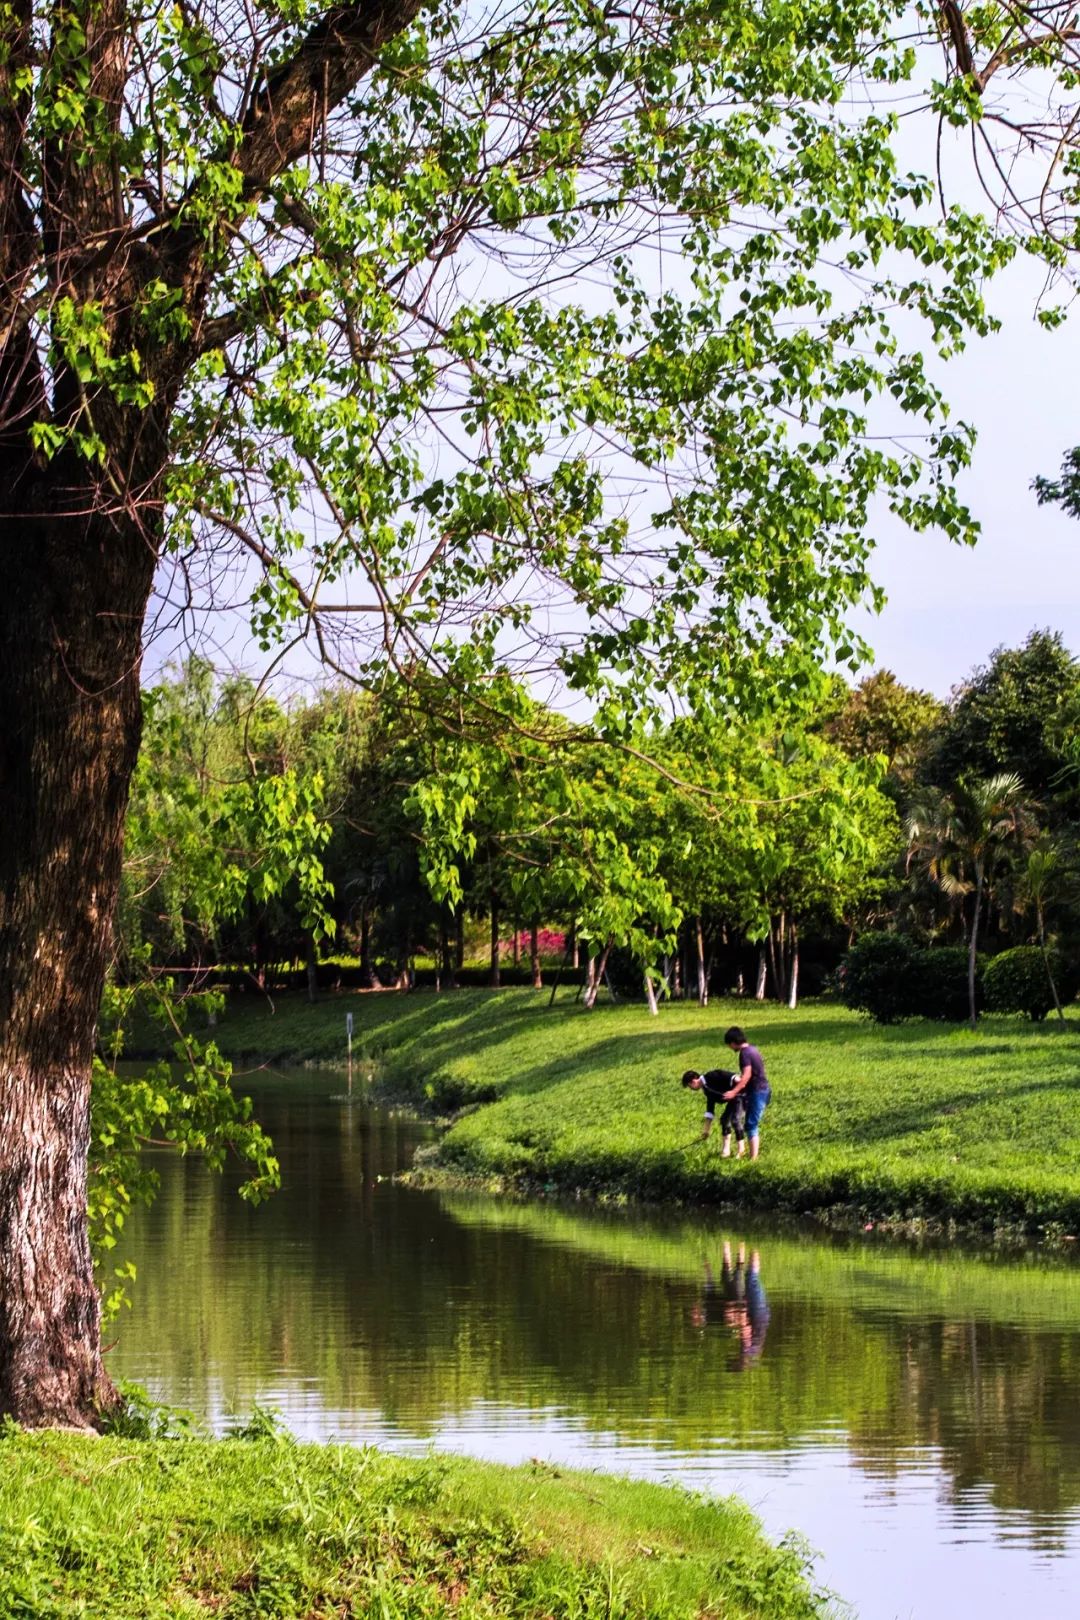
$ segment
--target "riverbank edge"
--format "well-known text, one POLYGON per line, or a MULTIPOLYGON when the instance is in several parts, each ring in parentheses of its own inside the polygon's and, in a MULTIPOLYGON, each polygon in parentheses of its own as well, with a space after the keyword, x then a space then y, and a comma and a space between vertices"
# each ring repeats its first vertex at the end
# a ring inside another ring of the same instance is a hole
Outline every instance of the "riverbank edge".
MULTIPOLYGON (((756 1165, 721 1160, 714 1146, 688 1157, 685 1150, 664 1150, 645 1140, 640 1150, 614 1152, 582 1134, 571 1151, 563 1144, 555 1161, 537 1147, 526 1150, 495 1135, 466 1142, 452 1127, 508 1097, 506 1089, 448 1067, 418 1050, 415 1031, 402 1032, 421 1004, 416 992, 397 1001, 394 1020, 375 1033, 358 1022, 354 1062, 357 1080, 367 1079, 372 1100, 440 1122, 444 1132, 429 1161, 416 1167, 414 1185, 435 1185, 525 1197, 550 1194, 573 1200, 675 1207, 703 1207, 804 1219, 834 1230, 876 1229, 919 1237, 936 1236, 1002 1244, 1069 1245, 1080 1235, 1080 1191, 1043 1170, 1038 1185, 1013 1184, 995 1170, 963 1165, 954 1172, 924 1167, 919 1161, 886 1164, 866 1149, 834 1152, 819 1162, 807 1154, 795 1166, 773 1162, 766 1147, 756 1165)), ((284 1064, 342 1072, 341 1056, 330 1057, 322 1028, 303 1027, 303 1019, 327 1013, 341 1017, 341 1006, 310 1009, 284 1004, 260 1048, 229 1040, 226 1054, 236 1069, 284 1064)), ((440 1003, 447 1010, 471 992, 447 993, 440 1003)), ((531 1004, 531 992, 508 992, 522 1007, 531 1004)))
MULTIPOLYGON (((471 1193, 515 1203, 559 1202, 564 1205, 581 1204, 601 1209, 644 1208, 690 1211, 703 1208, 729 1218, 742 1215, 769 1216, 770 1222, 795 1231, 809 1223, 838 1235, 870 1232, 911 1241, 946 1240, 995 1251, 1041 1248, 1069 1252, 1079 1240, 1060 1223, 962 1221, 951 1216, 881 1214, 873 1204, 840 1202, 830 1205, 783 1206, 772 1199, 768 1187, 754 1190, 760 1195, 751 1198, 687 1196, 652 1197, 628 1190, 615 1180, 608 1185, 548 1179, 508 1172, 455 1170, 430 1159, 394 1176, 394 1183, 420 1191, 471 1193)), ((379 1097, 390 1106, 408 1108, 399 1098, 379 1097)))
POLYGON ((212 1612, 226 1620, 282 1620, 300 1614, 391 1612, 402 1620, 492 1612, 522 1620, 559 1611, 666 1620, 820 1620, 831 1611, 829 1597, 815 1588, 806 1551, 794 1539, 770 1542, 752 1511, 736 1498, 711 1498, 672 1486, 557 1468, 537 1460, 515 1467, 432 1453, 417 1459, 347 1445, 301 1443, 273 1430, 257 1413, 258 1438, 88 1436, 7 1429, 0 1432, 0 1541, 14 1553, 0 1568, 0 1615, 92 1613, 107 1620, 137 1613, 145 1620, 179 1620, 212 1612))

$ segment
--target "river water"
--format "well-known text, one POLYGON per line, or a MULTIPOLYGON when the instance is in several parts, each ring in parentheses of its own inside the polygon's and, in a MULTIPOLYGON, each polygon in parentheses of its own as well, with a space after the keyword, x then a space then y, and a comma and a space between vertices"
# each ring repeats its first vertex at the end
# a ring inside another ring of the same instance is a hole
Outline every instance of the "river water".
POLYGON ((713 1212, 668 1214, 498 1200, 398 1188, 389 1179, 431 1133, 422 1123, 342 1099, 343 1077, 311 1071, 246 1078, 283 1163, 283 1192, 254 1210, 236 1198, 234 1179, 210 1176, 199 1162, 161 1156, 161 1197, 132 1222, 125 1251, 138 1265, 133 1307, 118 1323, 109 1368, 221 1429, 259 1403, 277 1408, 294 1434, 421 1451, 433 1446, 511 1462, 533 1457, 742 1494, 774 1536, 796 1526, 820 1553, 817 1574, 866 1620, 1005 1620, 1025 1611, 1044 1620, 1074 1620, 1080 1583, 1080 1269, 1063 1256, 965 1252, 742 1222, 713 1212))

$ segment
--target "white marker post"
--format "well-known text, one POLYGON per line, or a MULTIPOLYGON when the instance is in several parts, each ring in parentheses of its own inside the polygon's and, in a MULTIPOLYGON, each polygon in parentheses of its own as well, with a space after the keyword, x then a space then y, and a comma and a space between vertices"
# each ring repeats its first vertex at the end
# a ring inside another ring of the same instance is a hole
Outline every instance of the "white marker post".
POLYGON ((352 1047, 353 1025, 353 1012, 347 1012, 346 1017, 347 1051, 348 1073, 348 1090, 351 1096, 352 1084, 352 1047))

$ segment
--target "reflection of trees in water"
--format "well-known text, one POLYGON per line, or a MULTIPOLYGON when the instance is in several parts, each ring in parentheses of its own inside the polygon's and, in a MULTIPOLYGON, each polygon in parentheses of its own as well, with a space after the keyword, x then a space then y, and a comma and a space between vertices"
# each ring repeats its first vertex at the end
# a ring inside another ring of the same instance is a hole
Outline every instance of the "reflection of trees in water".
POLYGON ((261 1107, 284 1164, 285 1192, 255 1211, 194 1163, 167 1164, 160 1203, 141 1220, 130 1247, 139 1267, 134 1314, 121 1323, 117 1371, 148 1377, 198 1407, 249 1407, 258 1394, 306 1390, 327 1413, 373 1412, 420 1435, 480 1400, 567 1409, 598 1430, 680 1449, 705 1449, 717 1438, 755 1448, 783 1448, 806 1434, 841 1426, 862 1466, 881 1477, 899 1472, 906 1447, 939 1447, 957 1499, 981 1490, 1000 1508, 1056 1516, 1080 1502, 1080 1336, 1064 1327, 1015 1326, 1024 1290, 1040 1287, 1061 1316, 1080 1277, 1033 1278, 1032 1269, 856 1250, 802 1237, 756 1237, 771 1318, 760 1355, 732 1377, 732 1324, 702 1309, 704 1264, 721 1274, 723 1244, 716 1223, 624 1222, 407 1192, 376 1181, 402 1162, 419 1135, 416 1125, 293 1092, 287 1109, 274 1097, 261 1107), (950 1293, 964 1306, 950 1319, 950 1293))

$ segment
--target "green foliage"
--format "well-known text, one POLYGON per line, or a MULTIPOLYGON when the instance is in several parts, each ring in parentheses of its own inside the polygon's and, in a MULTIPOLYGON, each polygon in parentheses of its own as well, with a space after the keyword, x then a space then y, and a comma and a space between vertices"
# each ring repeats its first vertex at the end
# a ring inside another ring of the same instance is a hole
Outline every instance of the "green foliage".
POLYGON ((905 686, 888 670, 877 670, 851 689, 837 693, 837 708, 825 721, 825 734, 852 759, 880 756, 886 761, 888 780, 894 792, 910 787, 938 730, 946 723, 946 707, 928 693, 905 686))
MULTIPOLYGON (((911 1016, 958 1023, 969 1015, 968 950, 962 946, 935 945, 915 952, 912 965, 911 1016)), ((975 994, 977 1007, 983 1003, 984 963, 982 956, 976 956, 975 994)))
MULTIPOLYGON (((132 987, 107 986, 102 1012, 101 1037, 107 1045, 94 1060, 91 1099, 91 1136, 87 1204, 91 1241, 100 1264, 117 1245, 133 1204, 152 1202, 160 1179, 145 1151, 148 1145, 168 1146, 182 1153, 198 1153, 210 1169, 220 1170, 230 1153, 247 1171, 239 1196, 256 1203, 279 1186, 279 1168, 269 1140, 253 1118, 250 1100, 234 1091, 231 1067, 212 1042, 199 1041, 186 1026, 194 1010, 220 1009, 224 998, 211 994, 177 997, 174 981, 148 971, 132 987), (169 1059, 133 1068, 121 1062, 127 1023, 140 1014, 155 1023, 169 1059)), ((103 1313, 107 1319, 125 1302, 125 1286, 135 1277, 130 1261, 115 1267, 104 1292, 103 1313)))
MULTIPOLYGON (((906 935, 884 932, 866 932, 857 939, 844 958, 839 974, 840 996, 846 1006, 868 1014, 879 1024, 893 1024, 905 1018, 921 1018, 957 1022, 968 1016, 968 953, 965 947, 936 946, 922 949, 906 935)), ((981 996, 981 964, 977 963, 976 995, 981 996)))
POLYGON ((966 776, 988 777, 1007 772, 1021 777, 1032 797, 1052 809, 1054 799, 1070 786, 1061 776, 1069 762, 1069 739, 1080 713, 1080 667, 1056 632, 1033 630, 1019 648, 998 647, 987 665, 974 669, 955 694, 947 725, 940 729, 927 769, 928 779, 946 787, 966 776))
POLYGON ((916 950, 909 937, 889 932, 866 932, 855 941, 841 965, 838 982, 842 1001, 851 1009, 869 1014, 878 1023, 891 1024, 913 1014, 912 976, 916 950))
POLYGON ((0 1617, 54 1619, 80 1612, 174 1620, 214 1612, 231 1620, 290 1620, 299 1614, 362 1613, 403 1620, 477 1619, 494 1613, 518 1620, 549 1614, 604 1615, 613 1620, 687 1620, 718 1610, 733 1620, 813 1620, 827 1608, 806 1577, 806 1554, 792 1542, 770 1548, 752 1515, 739 1504, 658 1486, 532 1464, 515 1470, 453 1458, 396 1459, 361 1447, 300 1445, 279 1436, 217 1441, 102 1439, 16 1434, 0 1439, 0 1537, 7 1552, 0 1570, 0 1617))
POLYGON ((1018 946, 999 953, 986 964, 983 976, 983 989, 985 1004, 989 1010, 1007 1013, 1024 1013, 1034 1021, 1041 1021, 1054 1006, 1054 994, 1051 973, 1060 999, 1067 1002, 1073 999, 1078 987, 1077 973, 1069 969, 1057 951, 1044 951, 1036 946, 1018 946))

